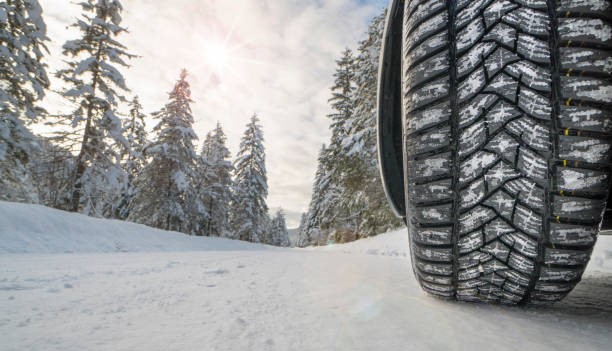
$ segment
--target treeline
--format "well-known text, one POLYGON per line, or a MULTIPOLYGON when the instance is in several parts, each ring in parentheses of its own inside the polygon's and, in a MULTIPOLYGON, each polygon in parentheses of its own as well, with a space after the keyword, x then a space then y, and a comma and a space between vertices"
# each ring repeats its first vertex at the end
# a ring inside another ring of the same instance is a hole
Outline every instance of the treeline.
POLYGON ((396 219, 387 204, 378 169, 376 127, 376 111, 377 77, 385 15, 381 14, 372 20, 364 39, 360 42, 356 54, 347 48, 338 60, 335 75, 335 83, 331 89, 332 95, 329 101, 333 111, 329 116, 332 136, 327 145, 323 145, 320 151, 312 196, 308 211, 302 215, 297 245, 304 246, 346 242, 388 231, 401 225, 400 221, 396 219))
POLYGON ((282 246, 289 245, 284 213, 280 210, 270 219, 266 202, 267 186, 263 132, 257 116, 253 115, 242 138, 239 151, 233 163, 226 142, 225 134, 220 124, 206 135, 200 151, 196 151, 197 136, 192 127, 194 120, 191 108, 192 101, 187 71, 183 70, 162 108, 151 116, 156 123, 151 136, 147 134, 145 114, 136 96, 129 97, 130 91, 121 71, 129 68, 128 62, 136 58, 118 39, 126 31, 121 18, 122 6, 118 0, 87 0, 80 3, 83 15, 71 26, 78 29, 80 36, 63 44, 65 66, 54 74, 63 82, 60 92, 70 109, 65 114, 52 116, 40 107, 40 102, 51 87, 44 59, 49 39, 39 3, 35 0, 14 0, 0 4, 0 200, 34 203, 95 216, 132 221, 163 229, 177 231, 192 235, 218 236, 282 246), (34 123, 43 123, 54 131, 54 136, 44 138, 33 134, 29 126, 34 123))

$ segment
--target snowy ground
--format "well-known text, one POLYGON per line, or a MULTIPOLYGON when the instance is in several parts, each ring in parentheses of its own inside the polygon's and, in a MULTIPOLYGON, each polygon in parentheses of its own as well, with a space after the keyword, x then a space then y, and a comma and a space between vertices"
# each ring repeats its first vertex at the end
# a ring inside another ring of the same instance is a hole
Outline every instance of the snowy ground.
POLYGON ((550 307, 510 307, 455 303, 428 297, 418 288, 411 272, 405 232, 400 231, 349 244, 315 249, 278 249, 217 239, 191 238, 131 224, 93 219, 34 206, 0 203, 0 350, 461 350, 465 349, 526 350, 609 350, 612 342, 612 237, 601 237, 583 281, 565 301, 550 307))

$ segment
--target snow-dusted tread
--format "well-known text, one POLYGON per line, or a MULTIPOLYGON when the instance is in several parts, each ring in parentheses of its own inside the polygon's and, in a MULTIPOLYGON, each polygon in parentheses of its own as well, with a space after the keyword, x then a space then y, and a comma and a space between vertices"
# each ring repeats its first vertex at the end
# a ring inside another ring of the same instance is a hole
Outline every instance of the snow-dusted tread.
POLYGON ((612 125, 612 0, 463 0, 451 1, 429 0, 406 0, 404 11, 403 68, 407 212, 413 267, 423 289, 434 295, 468 301, 482 301, 514 304, 557 301, 563 298, 580 279, 596 240, 610 184, 612 125))

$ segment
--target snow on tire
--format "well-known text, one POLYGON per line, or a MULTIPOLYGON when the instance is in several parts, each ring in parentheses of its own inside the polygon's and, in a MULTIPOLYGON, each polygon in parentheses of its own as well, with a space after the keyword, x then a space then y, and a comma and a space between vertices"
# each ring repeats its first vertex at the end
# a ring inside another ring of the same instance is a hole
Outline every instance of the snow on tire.
POLYGON ((509 303, 535 303, 561 300, 579 282, 596 240, 610 185, 610 167, 612 87, 612 5, 610 0, 551 1, 535 0, 476 0, 472 1, 406 0, 404 4, 403 44, 402 61, 405 126, 405 149, 407 214, 414 271, 423 289, 434 295, 461 300, 509 303), (441 131, 448 134, 448 138, 440 138, 441 131))

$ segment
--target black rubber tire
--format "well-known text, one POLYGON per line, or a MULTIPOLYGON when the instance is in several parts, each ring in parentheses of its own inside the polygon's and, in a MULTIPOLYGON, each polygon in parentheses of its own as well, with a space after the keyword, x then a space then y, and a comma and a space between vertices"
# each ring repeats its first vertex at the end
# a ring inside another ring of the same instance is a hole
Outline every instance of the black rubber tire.
POLYGON ((404 159, 408 225, 414 271, 423 289, 432 294, 459 300, 495 302, 514 304, 558 301, 567 295, 580 280, 596 241, 610 186, 610 167, 612 96, 612 13, 610 0, 543 1, 539 0, 477 0, 471 1, 405 0, 404 11, 402 66, 403 77, 404 159))

